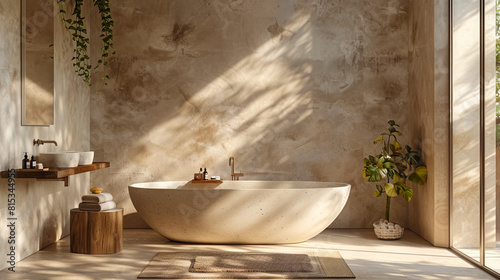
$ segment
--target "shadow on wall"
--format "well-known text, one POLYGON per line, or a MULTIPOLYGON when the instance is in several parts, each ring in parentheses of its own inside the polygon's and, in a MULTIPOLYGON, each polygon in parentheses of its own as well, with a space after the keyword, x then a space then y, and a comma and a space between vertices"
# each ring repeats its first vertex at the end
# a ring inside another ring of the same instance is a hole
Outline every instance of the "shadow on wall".
MULTIPOLYGON (((210 173, 229 180, 228 157, 236 157, 236 170, 246 173, 242 179, 281 180, 343 181, 354 185, 347 207, 335 223, 342 227, 367 227, 382 215, 384 202, 371 198, 371 185, 363 182, 361 172, 363 157, 371 151, 362 150, 383 130, 388 119, 395 119, 406 126, 407 84, 407 3, 403 1, 337 2, 277 1, 255 4, 244 1, 227 3, 219 1, 200 3, 193 1, 127 1, 111 7, 115 23, 115 43, 117 55, 111 58, 108 73, 112 77, 107 87, 96 86, 91 102, 91 146, 96 152, 96 160, 111 161, 113 167, 92 175, 92 184, 102 186, 111 192, 126 215, 135 212, 128 196, 127 185, 137 182, 171 180, 189 180, 200 167, 206 167, 210 173)), ((397 210, 400 219, 406 219, 405 203, 396 202, 402 210, 397 210)), ((133 227, 137 220, 132 214, 125 225, 133 227)))

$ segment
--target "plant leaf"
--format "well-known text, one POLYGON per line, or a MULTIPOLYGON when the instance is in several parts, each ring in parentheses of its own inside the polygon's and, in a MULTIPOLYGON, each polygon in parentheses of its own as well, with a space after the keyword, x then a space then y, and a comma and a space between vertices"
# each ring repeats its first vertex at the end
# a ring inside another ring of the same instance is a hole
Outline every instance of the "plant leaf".
POLYGON ((405 159, 408 163, 410 165, 418 165, 420 161, 421 160, 420 155, 418 151, 410 151, 405 155, 405 159))
POLYGON ((397 190, 393 184, 389 183, 385 183, 384 186, 385 191, 388 196, 390 197, 394 197, 398 195, 398 194, 397 190))
POLYGON ((374 157, 370 155, 369 158, 370 162, 372 163, 376 163, 377 162, 375 158, 376 157, 374 157))
POLYGON ((383 163, 383 167, 387 169, 391 169, 395 168, 395 163, 394 163, 391 161, 386 161, 383 163))
POLYGON ((398 173, 394 173, 393 177, 392 178, 395 184, 398 184, 404 186, 405 184, 405 179, 401 177, 398 173))
POLYGON ((381 192, 377 190, 377 191, 374 192, 373 196, 376 197, 380 197, 381 196, 381 192))
POLYGON ((371 172, 370 177, 368 179, 369 182, 379 182, 383 178, 381 173, 380 173, 378 169, 375 169, 377 170, 371 172))
POLYGON ((374 140, 374 144, 378 143, 379 142, 383 141, 383 137, 381 134, 379 137, 374 140))
POLYGON ((382 166, 385 160, 385 157, 381 155, 380 155, 378 159, 377 160, 377 165, 378 165, 382 166))
POLYGON ((396 166, 400 172, 402 172, 406 171, 407 168, 408 167, 400 162, 398 162, 397 161, 396 166))
POLYGON ((413 173, 408 177, 410 181, 411 181, 420 185, 422 185, 426 182, 427 178, 427 174, 428 174, 426 166, 418 166, 415 170, 415 172, 413 173))
POLYGON ((404 189, 403 196, 409 203, 412 198, 413 196, 413 190, 411 188, 407 187, 405 188, 404 189))
POLYGON ((380 171, 378 168, 371 166, 365 166, 365 168, 363 168, 363 178, 369 182, 377 182, 381 180, 382 178, 382 174, 381 176, 380 171))
POLYGON ((394 150, 397 151, 402 150, 402 145, 401 147, 400 143, 395 140, 394 141, 394 150))
POLYGON ((368 165, 370 162, 368 158, 364 158, 364 161, 365 165, 368 165))

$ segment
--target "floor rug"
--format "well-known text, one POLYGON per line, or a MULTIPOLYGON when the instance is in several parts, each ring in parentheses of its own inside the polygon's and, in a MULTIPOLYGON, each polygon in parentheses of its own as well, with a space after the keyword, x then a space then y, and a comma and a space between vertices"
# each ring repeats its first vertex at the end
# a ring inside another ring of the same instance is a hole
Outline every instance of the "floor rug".
POLYGON ((240 252, 158 252, 137 278, 143 279, 289 279, 322 278, 326 279, 356 278, 338 251, 319 250, 306 253, 262 253, 240 252))
POLYGON ((215 272, 309 272, 313 271, 311 260, 307 254, 285 254, 253 253, 249 254, 233 253, 224 253, 220 254, 205 256, 196 256, 188 272, 210 273, 215 272))

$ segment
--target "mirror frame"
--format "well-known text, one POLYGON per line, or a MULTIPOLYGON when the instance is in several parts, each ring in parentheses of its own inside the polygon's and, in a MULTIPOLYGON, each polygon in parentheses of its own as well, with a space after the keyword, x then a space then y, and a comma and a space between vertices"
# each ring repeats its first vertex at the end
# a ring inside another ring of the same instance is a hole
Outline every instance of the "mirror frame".
MULTIPOLYGON (((55 121, 55 92, 54 79, 55 75, 54 58, 55 54, 54 49, 54 36, 52 40, 52 69, 53 73, 52 84, 52 109, 50 113, 52 118, 48 117, 49 122, 38 122, 35 120, 28 119, 27 111, 29 110, 27 107, 27 100, 29 97, 26 86, 26 69, 27 71, 26 62, 27 57, 26 50, 26 41, 25 37, 27 33, 26 29, 27 21, 27 14, 26 9, 27 5, 26 0, 22 0, 20 3, 21 19, 20 23, 21 57, 21 125, 26 126, 47 126, 54 125, 55 121)), ((55 0, 36 0, 39 1, 43 1, 48 3, 52 2, 52 13, 48 12, 47 9, 40 9, 45 13, 43 14, 52 20, 52 32, 55 36, 54 24, 55 14, 55 0)))

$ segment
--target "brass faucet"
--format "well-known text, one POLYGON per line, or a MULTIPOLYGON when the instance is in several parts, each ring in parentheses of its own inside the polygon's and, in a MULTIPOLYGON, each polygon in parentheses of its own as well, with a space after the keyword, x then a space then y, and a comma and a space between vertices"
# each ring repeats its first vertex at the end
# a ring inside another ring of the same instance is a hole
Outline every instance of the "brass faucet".
POLYGON ((239 177, 243 177, 244 175, 244 173, 234 173, 234 161, 235 163, 234 157, 230 157, 229 160, 229 166, 231 166, 231 177, 233 181, 235 180, 239 180, 239 177))
POLYGON ((57 146, 57 142, 54 140, 47 140, 33 139, 33 146, 37 145, 39 145, 37 146, 42 145, 46 143, 52 143, 56 145, 54 146, 57 146))

